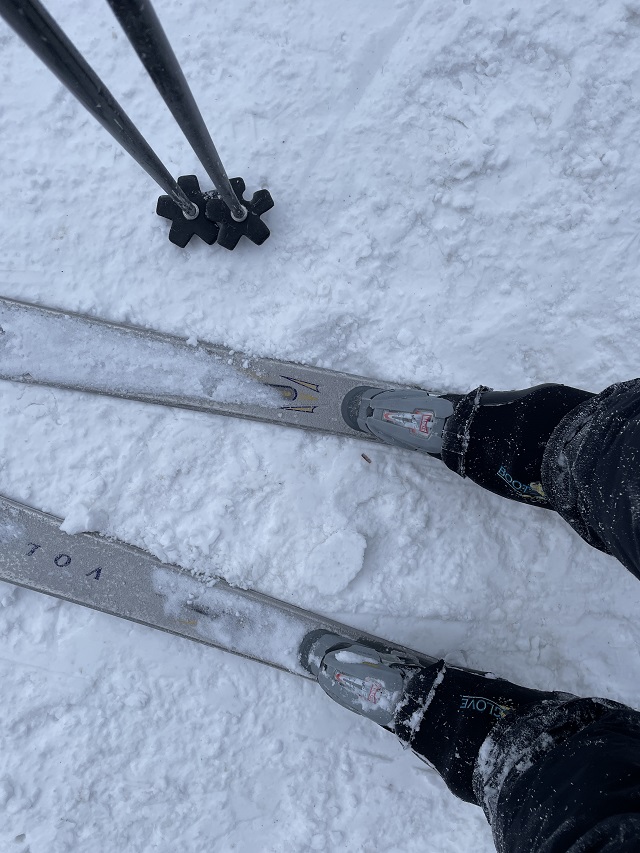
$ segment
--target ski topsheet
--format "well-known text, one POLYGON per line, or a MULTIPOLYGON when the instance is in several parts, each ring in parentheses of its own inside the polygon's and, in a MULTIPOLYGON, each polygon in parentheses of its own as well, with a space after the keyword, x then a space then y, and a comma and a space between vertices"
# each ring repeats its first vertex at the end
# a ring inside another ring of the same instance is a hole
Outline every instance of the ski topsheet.
POLYGON ((60 530, 61 520, 0 495, 0 580, 25 587, 231 652, 305 678, 313 678, 299 663, 298 655, 301 642, 309 632, 324 629, 356 642, 362 640, 386 649, 394 649, 417 658, 427 666, 434 662, 432 658, 261 593, 231 586, 221 579, 205 577, 162 562, 146 552, 124 543, 94 534, 69 535, 60 530))
MULTIPOLYGON (((353 429, 345 420, 341 411, 342 402, 355 388, 380 385, 378 381, 335 371, 267 358, 250 357, 221 346, 177 337, 154 331, 0 297, 0 378, 207 412, 373 440, 373 435, 353 429)), ((385 388, 407 389, 411 386, 385 384, 385 388)))

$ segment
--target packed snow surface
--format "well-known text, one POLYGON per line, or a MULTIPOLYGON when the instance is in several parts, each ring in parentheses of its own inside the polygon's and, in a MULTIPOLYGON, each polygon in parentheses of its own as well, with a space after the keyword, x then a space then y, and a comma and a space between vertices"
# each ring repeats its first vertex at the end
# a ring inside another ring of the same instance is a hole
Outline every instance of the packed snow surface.
POLYGON ((308 677, 308 673, 300 665, 298 651, 306 634, 319 627, 295 611, 290 612, 285 608, 269 607, 262 601, 244 597, 233 588, 214 582, 198 590, 191 577, 181 575, 167 568, 156 568, 153 573, 153 591, 160 595, 165 612, 177 619, 195 618, 201 636, 240 655, 261 658, 291 672, 308 677))
POLYGON ((87 386, 107 393, 128 394, 180 395, 196 401, 200 399, 231 403, 269 404, 278 400, 277 395, 256 380, 246 377, 212 353, 186 342, 182 345, 144 336, 138 332, 115 328, 63 314, 30 309, 19 305, 0 301, 0 373, 3 377, 19 379, 27 373, 34 382, 67 386, 87 386))
MULTIPOLYGON (((595 390, 638 375, 640 245, 640 1, 588 0, 578 6, 537 0, 516 6, 503 0, 373 0, 365 4, 279 0, 220 4, 155 2, 229 174, 271 191, 277 206, 264 217, 273 234, 261 248, 243 241, 233 253, 194 240, 182 251, 167 241, 168 223, 154 214, 159 189, 4 25, 0 25, 0 156, 3 186, 1 294, 231 347, 444 391, 466 392, 482 383, 502 390, 555 381, 595 390)), ((152 551, 158 557, 251 586, 457 663, 490 670, 532 687, 603 696, 640 707, 640 584, 615 561, 587 546, 553 513, 500 499, 459 478, 434 459, 379 446, 194 413, 4 382, 0 428, 0 492, 64 517, 67 531, 91 528, 152 551)), ((315 851, 487 853, 494 847, 481 809, 454 800, 437 776, 383 730, 331 702, 315 684, 167 635, 3 584, 0 593, 0 808, 0 849, 22 853, 154 851, 315 851)), ((196 173, 203 187, 211 186, 103 1, 48 0, 47 7, 90 61, 174 175, 196 173)))

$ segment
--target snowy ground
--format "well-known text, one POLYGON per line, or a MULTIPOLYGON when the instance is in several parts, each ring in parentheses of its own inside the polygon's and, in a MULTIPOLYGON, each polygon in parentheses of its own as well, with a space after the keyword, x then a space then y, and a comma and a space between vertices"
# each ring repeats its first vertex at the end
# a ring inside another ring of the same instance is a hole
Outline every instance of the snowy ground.
MULTIPOLYGON (((501 389, 557 380, 594 390, 638 374, 640 173, 640 1, 588 0, 576 6, 535 0, 518 9, 503 0, 373 0, 358 4, 285 0, 216 4, 156 2, 229 173, 271 190, 277 205, 266 217, 273 237, 261 248, 243 244, 233 253, 194 241, 184 252, 168 243, 166 223, 155 215, 156 187, 5 27, 0 26, 1 293, 233 346, 442 390, 466 391, 481 382, 501 389)), ((368 465, 359 444, 207 416, 4 383, 1 389, 0 492, 137 545, 187 567, 199 566, 405 643, 536 686, 606 696, 640 707, 640 586, 619 564, 585 545, 553 514, 501 500, 454 476, 436 461, 367 445, 368 465)), ((11 853, 81 851, 404 851, 488 853, 494 847, 481 810, 452 799, 438 778, 380 729, 332 704, 314 685, 159 633, 4 585, 0 586, 0 849, 11 853)), ((202 172, 103 1, 53 0, 47 4, 108 84, 175 175, 202 172)))

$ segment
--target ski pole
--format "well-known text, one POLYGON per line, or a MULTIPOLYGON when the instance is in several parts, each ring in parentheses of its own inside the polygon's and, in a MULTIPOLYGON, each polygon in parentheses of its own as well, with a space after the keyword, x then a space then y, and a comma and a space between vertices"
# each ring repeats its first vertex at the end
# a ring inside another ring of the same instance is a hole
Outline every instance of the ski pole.
POLYGON ((247 217, 247 210, 237 198, 185 77, 150 0, 107 0, 112 10, 159 92, 231 213, 234 220, 239 223, 247 217))
POLYGON ((173 178, 101 80, 80 54, 55 21, 37 0, 0 0, 0 14, 40 59, 84 106, 88 111, 139 164, 177 204, 186 220, 194 220, 201 214, 197 205, 191 201, 173 178))

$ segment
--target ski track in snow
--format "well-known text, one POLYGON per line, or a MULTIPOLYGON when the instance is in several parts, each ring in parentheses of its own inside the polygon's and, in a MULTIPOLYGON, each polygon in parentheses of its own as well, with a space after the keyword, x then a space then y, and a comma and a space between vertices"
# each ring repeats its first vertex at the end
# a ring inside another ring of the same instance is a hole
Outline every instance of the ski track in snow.
MULTIPOLYGON (((262 247, 242 244, 232 253, 194 241, 182 252, 167 241, 167 224, 154 214, 158 189, 2 24, 0 139, 4 196, 0 272, 2 294, 274 356, 445 390, 466 391, 481 383, 504 389, 557 380, 595 390, 637 375, 638 273, 640 266, 640 3, 588 0, 576 8, 539 0, 518 9, 501 0, 345 3, 239 2, 219 5, 155 3, 229 173, 271 190, 277 205, 265 218, 273 235, 262 247)), ((357 442, 37 387, 1 383, 0 492, 65 517, 67 529, 100 529, 187 568, 203 568, 455 662, 488 669, 533 687, 602 695, 640 707, 640 586, 619 564, 585 545, 553 514, 504 501, 458 478, 436 461, 367 444, 368 465, 357 442)), ((0 849, 22 853, 153 851, 415 851, 488 853, 494 847, 481 810, 453 799, 436 776, 384 731, 332 703, 315 685, 185 641, 1 584, 0 849)), ((105 3, 53 0, 47 4, 173 173, 204 176, 105 3)))

